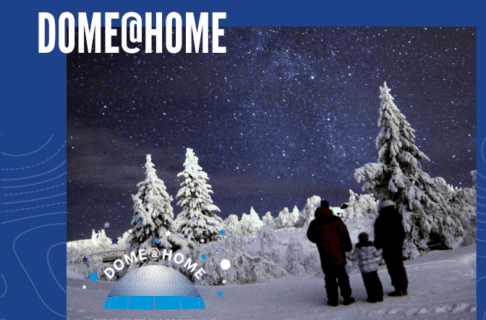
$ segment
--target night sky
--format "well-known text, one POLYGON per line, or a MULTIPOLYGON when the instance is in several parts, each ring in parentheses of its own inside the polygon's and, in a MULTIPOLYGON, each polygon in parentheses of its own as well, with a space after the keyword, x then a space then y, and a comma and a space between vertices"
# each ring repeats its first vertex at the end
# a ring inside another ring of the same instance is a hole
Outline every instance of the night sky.
MULTIPOLYGON (((130 220, 133 215, 131 194, 138 192, 136 184, 144 179, 146 154, 151 154, 158 175, 174 198, 181 185, 176 174, 184 170, 186 148, 192 148, 199 159, 199 164, 209 176, 213 191, 212 198, 224 219, 230 214, 250 213, 251 205, 261 217, 269 210, 275 218, 284 207, 303 209, 307 198, 318 195, 329 200, 333 207, 348 201, 349 189, 362 194, 361 187, 354 178, 354 169, 377 159, 375 140, 378 132, 379 87, 386 81, 396 104, 416 132, 416 145, 432 160, 421 165, 433 177, 440 176, 453 186, 470 187, 472 182, 469 172, 476 169, 476 28, 429 28, 227 28, 219 43, 227 48, 227 54, 186 54, 184 46, 180 53, 143 54, 145 44, 139 44, 141 51, 136 54, 67 54, 67 122, 68 196, 67 241, 90 238, 92 229, 105 229, 109 237, 119 236, 131 227, 130 220)), ((175 199, 172 203, 175 216, 182 211, 175 199)))

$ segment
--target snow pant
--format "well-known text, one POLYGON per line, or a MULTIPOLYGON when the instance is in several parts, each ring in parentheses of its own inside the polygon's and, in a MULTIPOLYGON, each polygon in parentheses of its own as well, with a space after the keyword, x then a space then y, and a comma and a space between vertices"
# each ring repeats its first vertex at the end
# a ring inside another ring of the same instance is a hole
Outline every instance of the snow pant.
POLYGON ((395 290, 408 290, 408 281, 405 269, 403 262, 402 252, 400 248, 400 250, 394 250, 390 252, 383 251, 383 257, 387 266, 388 272, 391 278, 391 283, 393 287, 394 285, 395 290))
POLYGON ((351 288, 349 282, 349 278, 346 271, 345 266, 333 265, 322 265, 322 268, 325 275, 325 285, 327 296, 330 301, 338 301, 338 285, 341 292, 341 296, 346 299, 352 296, 351 288))
POLYGON ((373 272, 366 273, 362 273, 362 276, 367 293, 369 299, 374 300, 381 300, 383 297, 383 289, 382 284, 378 276, 377 270, 373 272))

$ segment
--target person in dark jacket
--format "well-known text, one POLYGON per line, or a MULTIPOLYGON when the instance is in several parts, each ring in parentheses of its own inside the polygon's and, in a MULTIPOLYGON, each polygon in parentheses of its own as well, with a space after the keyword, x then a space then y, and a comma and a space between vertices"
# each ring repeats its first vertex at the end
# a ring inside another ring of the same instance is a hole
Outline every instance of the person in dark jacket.
POLYGON ((356 300, 351 296, 352 292, 349 282, 349 278, 345 269, 346 259, 344 252, 352 250, 352 245, 348 231, 346 226, 341 219, 333 214, 329 207, 329 203, 324 200, 321 203, 321 207, 316 209, 315 214, 315 218, 310 224, 307 232, 307 236, 309 240, 317 245, 321 261, 321 266, 325 275, 325 284, 328 300, 328 305, 334 306, 338 306, 338 285, 341 291, 341 295, 344 299, 344 305, 349 305, 356 300))
POLYGON ((383 249, 383 257, 387 266, 388 272, 391 278, 391 282, 395 289, 396 290, 388 294, 390 296, 403 296, 408 294, 408 281, 403 261, 402 251, 405 238, 405 233, 402 221, 402 217, 395 206, 394 202, 390 200, 386 200, 382 204, 379 215, 375 222, 374 228, 375 236, 374 246, 378 249, 383 249))
POLYGON ((377 274, 378 266, 378 261, 380 260, 382 253, 382 249, 378 250, 369 239, 367 232, 363 232, 358 235, 359 241, 355 247, 354 252, 350 255, 350 259, 358 261, 359 266, 368 296, 367 302, 374 303, 383 301, 383 291, 382 284, 377 274))

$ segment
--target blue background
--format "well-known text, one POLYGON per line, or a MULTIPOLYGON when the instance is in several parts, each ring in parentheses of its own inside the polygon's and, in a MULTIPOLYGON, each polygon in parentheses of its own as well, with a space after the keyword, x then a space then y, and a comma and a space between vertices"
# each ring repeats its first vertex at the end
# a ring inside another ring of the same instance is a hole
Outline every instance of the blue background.
MULTIPOLYGON (((77 12, 87 12, 90 18, 92 12, 120 12, 120 17, 127 11, 168 13, 174 11, 181 13, 198 12, 227 12, 227 19, 221 21, 221 26, 471 26, 477 27, 477 89, 484 89, 486 32, 485 3, 480 1, 345 1, 299 1, 295 3, 283 1, 251 1, 244 2, 218 1, 207 2, 199 1, 170 2, 164 1, 83 1, 75 4, 62 1, 26 1, 2 5, 1 77, 0 150, 0 289, 0 319, 54 319, 66 317, 66 269, 65 265, 66 215, 66 58, 57 48, 49 54, 38 54, 38 12, 49 12, 57 19, 62 12, 67 11, 77 16, 77 12), (12 199, 5 194, 16 194, 12 199), (15 187, 30 185, 24 188, 15 187)), ((485 297, 485 240, 482 221, 486 184, 484 179, 486 162, 482 149, 486 139, 486 129, 479 124, 485 117, 485 92, 477 90, 478 242, 477 278, 478 318, 485 315, 486 304, 482 302, 485 297)))

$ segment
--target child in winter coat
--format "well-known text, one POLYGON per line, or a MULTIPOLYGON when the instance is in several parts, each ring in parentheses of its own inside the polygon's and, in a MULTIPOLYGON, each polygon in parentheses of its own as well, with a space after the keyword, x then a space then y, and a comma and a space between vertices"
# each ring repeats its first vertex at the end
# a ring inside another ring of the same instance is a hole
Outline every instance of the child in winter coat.
POLYGON ((367 302, 374 303, 383 301, 383 288, 377 273, 378 267, 378 262, 381 256, 382 250, 377 250, 374 246, 372 242, 368 240, 368 234, 364 232, 359 234, 359 242, 356 244, 354 252, 350 255, 350 259, 354 260, 358 260, 359 266, 368 296, 367 302))

